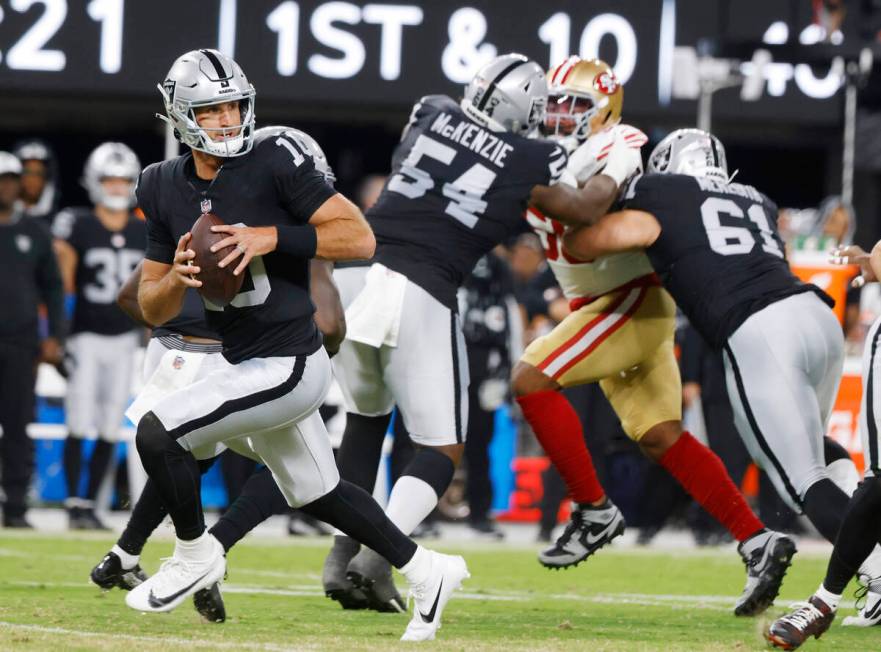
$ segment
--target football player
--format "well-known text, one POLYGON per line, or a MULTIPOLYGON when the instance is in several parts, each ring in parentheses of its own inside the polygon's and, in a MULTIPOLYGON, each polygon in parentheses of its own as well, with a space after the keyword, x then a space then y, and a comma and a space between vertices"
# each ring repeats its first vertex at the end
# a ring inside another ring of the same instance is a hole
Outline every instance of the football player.
MULTIPOLYGON (((774 219, 778 211, 771 200, 751 186, 730 182, 723 146, 713 135, 694 129, 681 129, 670 134, 652 152, 647 173, 627 187, 624 210, 606 216, 593 226, 579 228, 563 237, 570 254, 585 260, 616 252, 644 250, 665 287, 707 343, 723 353, 727 386, 738 431, 751 455, 766 472, 783 500, 796 512, 805 514, 827 541, 835 541, 850 498, 829 476, 824 457, 823 437, 844 366, 842 328, 830 308, 833 301, 816 286, 800 282, 789 269, 774 219)), ((879 577, 877 554, 867 561, 866 574, 879 577)))
POLYGON ((137 298, 146 321, 161 324, 179 314, 187 288, 200 286, 194 250, 188 248, 191 227, 200 212, 215 212, 229 224, 211 227, 227 236, 213 248, 234 247, 218 265, 246 275, 242 289, 226 307, 205 301, 206 322, 222 337, 223 356, 229 364, 159 399, 140 420, 135 441, 143 464, 169 511, 177 537, 173 556, 155 574, 126 594, 126 605, 145 612, 169 611, 194 592, 219 583, 225 572, 224 548, 205 528, 197 459, 222 444, 232 447, 241 438, 271 472, 289 505, 332 525, 378 551, 403 573, 415 598, 414 615, 402 638, 406 640, 434 639, 446 603, 468 573, 463 558, 438 554, 418 546, 390 522, 368 492, 339 478, 325 427, 317 411, 330 385, 330 364, 312 315, 315 309, 309 298, 308 261, 313 258, 340 260, 368 258, 374 254, 375 238, 359 210, 328 184, 300 142, 286 134, 255 137, 254 89, 236 62, 215 50, 189 51, 175 61, 160 88, 165 102, 165 116, 190 152, 144 169, 138 185, 138 202, 147 217, 148 245, 137 298))
POLYGON ((139 344, 139 331, 115 303, 116 294, 142 258, 146 247, 146 236, 143 223, 133 213, 135 183, 141 170, 140 163, 132 150, 122 143, 107 142, 95 149, 86 162, 82 181, 93 204, 92 209, 66 209, 56 216, 52 227, 59 264, 67 292, 76 294, 66 364, 70 374, 65 403, 68 432, 63 457, 68 497, 65 501, 71 529, 107 529, 94 513, 94 500, 109 467, 122 424, 122 419, 131 388, 134 354, 139 344), (91 431, 98 435, 89 463, 88 483, 84 495, 79 492, 83 437, 91 431))
MULTIPOLYGON (((144 361, 143 378, 150 391, 170 392, 183 382, 194 382, 211 370, 229 365, 222 357, 220 337, 205 324, 203 304, 194 289, 187 290, 180 314, 169 322, 155 327, 145 321, 137 301, 137 294, 142 265, 139 265, 120 291, 116 301, 132 320, 152 330, 144 361)), ((141 552, 148 539, 167 513, 154 481, 148 480, 133 510, 125 529, 113 547, 91 571, 90 580, 106 591, 116 587, 129 591, 147 578, 139 564, 141 552)), ((271 515, 286 511, 288 505, 265 465, 253 474, 243 485, 241 493, 210 530, 227 552, 246 534, 271 515)), ((316 307, 315 320, 322 333, 324 347, 331 356, 337 352, 345 331, 344 316, 338 293, 332 279, 329 261, 313 260, 310 264, 310 295, 316 307)), ((332 184, 335 177, 320 146, 306 132, 282 127, 263 127, 256 134, 281 135, 284 131, 301 143, 327 181, 332 184)), ((225 609, 219 587, 215 584, 194 594, 193 599, 197 610, 210 622, 224 622, 225 609)), ((206 471, 218 458, 199 460, 200 470, 206 471)), ((141 410, 137 408, 127 413, 137 424, 141 410)), ((249 458, 254 456, 249 449, 243 451, 249 458)))
MULTIPOLYGON (((599 483, 584 441, 580 419, 560 389, 598 381, 625 429, 646 455, 663 466, 703 508, 725 526, 737 541, 748 571, 748 583, 734 610, 737 615, 755 615, 772 603, 795 548, 789 538, 767 530, 750 509, 717 456, 681 428, 681 383, 673 344, 675 307, 642 251, 624 252, 583 260, 575 259, 562 246, 564 226, 532 209, 526 215, 545 245, 547 258, 571 306, 572 313, 549 333, 530 344, 513 372, 513 389, 527 421, 563 476, 575 504, 570 523, 555 544, 538 555, 542 564, 553 569, 576 565, 624 531, 624 521, 618 508, 609 501, 599 483), (765 561, 757 565, 749 562, 754 557, 765 561)), ((583 181, 603 168, 604 152, 616 135, 638 152, 647 138, 636 128, 620 124, 623 90, 610 67, 602 61, 572 57, 549 72, 550 96, 546 131, 559 142, 575 145, 588 141, 589 165, 577 168, 576 154, 568 167, 583 181)))
MULTIPOLYGON (((808 600, 771 624, 765 636, 773 646, 787 650, 795 649, 812 636, 819 638, 832 624, 844 590, 855 574, 864 586, 857 590, 858 601, 863 601, 858 615, 845 618, 843 625, 866 627, 881 624, 881 577, 866 573, 865 565, 881 535, 881 457, 879 453, 879 418, 876 410, 878 394, 875 371, 881 368, 878 352, 878 342, 881 337, 881 317, 874 322, 867 335, 862 364, 863 393, 860 416, 861 447, 866 456, 865 476, 850 500, 829 560, 825 577, 819 588, 808 600)), ((840 264, 859 264, 862 272, 856 285, 881 280, 881 241, 868 254, 857 246, 849 246, 833 252, 833 262, 840 264)))
MULTIPOLYGON (((376 204, 366 213, 378 241, 373 266, 337 270, 335 275, 346 310, 347 337, 334 364, 347 406, 347 424, 338 458, 342 476, 370 489, 374 484, 382 443, 394 404, 418 449, 391 491, 386 513, 403 532, 411 532, 432 511, 449 484, 463 451, 467 421, 468 368, 455 293, 480 257, 522 227, 522 213, 529 204, 565 223, 582 223, 605 212, 613 201, 621 183, 637 166, 624 139, 612 139, 605 170, 581 189, 562 183, 568 155, 560 144, 531 137, 544 120, 548 88, 542 68, 518 53, 498 56, 477 72, 460 102, 443 95, 426 96, 416 103, 393 156, 391 174, 376 204)), ((347 574, 370 595, 374 607, 402 610, 386 561, 345 537, 337 537, 325 564, 324 585, 326 593, 346 604, 346 594, 352 587, 347 574)))

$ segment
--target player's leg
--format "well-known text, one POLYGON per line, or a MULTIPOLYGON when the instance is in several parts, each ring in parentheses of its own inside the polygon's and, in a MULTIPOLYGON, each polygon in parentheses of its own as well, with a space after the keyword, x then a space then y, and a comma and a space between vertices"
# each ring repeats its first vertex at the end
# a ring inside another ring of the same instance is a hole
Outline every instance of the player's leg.
MULTIPOLYGON (((341 444, 337 454, 337 464, 341 477, 372 493, 374 488, 382 447, 389 424, 394 403, 390 393, 385 386, 379 349, 349 340, 344 340, 337 355, 332 360, 334 372, 344 398, 346 413, 346 424, 341 444)), ((347 578, 347 569, 350 562, 360 549, 360 544, 341 532, 336 532, 331 550, 325 560, 322 573, 322 581, 325 594, 338 602, 346 609, 367 608, 367 597, 347 578)), ((364 286, 368 266, 335 268, 334 276, 343 306, 349 306, 364 286)))
POLYGON ((0 476, 5 498, 0 526, 12 528, 31 528, 26 518, 27 501, 34 461, 34 442, 26 433, 27 424, 33 419, 36 372, 34 361, 37 354, 35 350, 27 347, 0 344, 0 426, 3 430, 3 435, 0 439, 0 476))
POLYGON ((572 313, 548 335, 532 343, 513 371, 513 390, 524 415, 546 452, 565 480, 573 505, 570 523, 554 544, 539 554, 539 561, 548 568, 562 568, 576 565, 621 534, 625 528, 623 518, 617 507, 606 498, 586 446, 581 422, 572 405, 558 389, 592 382, 636 366, 666 339, 672 336, 675 305, 666 293, 655 287, 637 287, 604 296, 572 313))
POLYGON ((99 336, 91 333, 79 333, 69 338, 67 344, 67 362, 70 372, 65 400, 65 413, 68 432, 63 451, 63 462, 67 491, 65 506, 67 510, 70 529, 92 529, 95 525, 82 517, 88 505, 80 496, 79 488, 82 464, 83 436, 96 426, 97 411, 101 401, 99 390, 100 377, 99 364, 101 349, 99 336))
POLYGON ((462 558, 438 554, 420 547, 396 527, 371 496, 360 487, 339 478, 325 427, 318 414, 315 412, 293 425, 294 436, 289 436, 290 428, 280 431, 259 433, 249 438, 254 449, 266 463, 288 504, 338 528, 397 568, 407 580, 416 599, 414 616, 404 635, 404 640, 422 640, 433 638, 440 621, 440 615, 451 594, 469 574, 462 558))
MULTIPOLYGON (((452 480, 455 469, 463 454, 468 415, 468 366, 465 345, 457 315, 415 284, 408 282, 404 299, 407 309, 401 318, 396 347, 383 347, 385 383, 392 391, 402 419, 416 447, 413 456, 393 485, 386 510, 389 519, 406 534, 411 533, 433 510, 452 480)), ((368 550, 363 550, 349 563, 348 572, 367 594, 373 608, 383 604, 398 609, 404 607, 391 580, 391 570, 385 560, 368 550)))
POLYGON ((126 596, 128 606, 146 611, 164 611, 172 609, 189 594, 209 586, 220 580, 225 568, 222 546, 205 529, 200 496, 200 473, 193 451, 254 432, 276 429, 293 422, 318 406, 326 393, 330 380, 328 359, 322 348, 316 353, 287 358, 255 358, 215 371, 197 382, 165 397, 139 421, 136 441, 141 460, 149 476, 154 479, 174 524, 177 537, 174 556, 159 572, 126 596))
POLYGON ((827 540, 834 541, 849 497, 828 477, 823 450, 824 417, 821 396, 832 392, 820 392, 829 376, 840 375, 843 344, 839 325, 827 307, 814 295, 804 294, 774 303, 752 316, 729 338, 724 355, 727 384, 737 427, 749 451, 766 472, 783 500, 797 513, 804 513, 827 540))

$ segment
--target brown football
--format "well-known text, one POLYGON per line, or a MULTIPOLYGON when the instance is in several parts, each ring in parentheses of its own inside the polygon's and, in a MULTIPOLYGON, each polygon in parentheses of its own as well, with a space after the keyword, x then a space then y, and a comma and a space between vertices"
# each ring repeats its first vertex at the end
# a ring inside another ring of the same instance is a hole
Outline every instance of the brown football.
POLYGON ((200 272, 194 276, 203 284, 198 290, 204 298, 221 307, 228 305, 240 291, 245 274, 234 275, 233 271, 238 263, 238 259, 224 268, 218 267, 218 263, 235 249, 231 245, 215 252, 211 252, 210 247, 229 236, 224 233, 211 232, 211 226, 226 224, 221 218, 212 213, 204 213, 198 218, 191 229, 192 237, 188 246, 196 253, 192 263, 200 268, 200 272))

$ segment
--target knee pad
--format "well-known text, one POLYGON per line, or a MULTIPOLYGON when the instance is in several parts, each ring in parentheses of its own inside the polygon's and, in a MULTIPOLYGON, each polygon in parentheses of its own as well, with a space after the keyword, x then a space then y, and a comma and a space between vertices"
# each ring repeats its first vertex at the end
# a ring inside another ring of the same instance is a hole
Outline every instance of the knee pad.
POLYGON ((185 450, 179 446, 153 412, 148 412, 139 421, 135 440, 137 449, 142 461, 152 459, 167 452, 170 444, 182 451, 185 450))

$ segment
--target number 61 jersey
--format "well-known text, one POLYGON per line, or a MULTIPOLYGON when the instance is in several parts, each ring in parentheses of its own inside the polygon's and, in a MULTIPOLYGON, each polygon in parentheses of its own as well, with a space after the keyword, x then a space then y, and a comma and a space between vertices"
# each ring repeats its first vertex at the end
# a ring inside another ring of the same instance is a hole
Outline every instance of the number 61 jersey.
POLYGON ((533 186, 556 184, 565 169, 567 158, 563 148, 549 141, 528 138, 506 131, 490 131, 470 119, 450 97, 428 95, 415 105, 402 139, 393 156, 392 173, 377 202, 366 214, 378 242, 375 261, 407 277, 449 308, 455 310, 457 290, 481 256, 512 234, 523 230, 523 217, 533 186))
POLYGON ((646 174, 633 181, 625 194, 625 208, 652 213, 661 225, 660 237, 645 251, 667 290, 693 325, 712 346, 721 347, 732 333, 750 316, 765 307, 788 296, 812 290, 832 307, 834 301, 816 286, 803 283, 793 275, 785 258, 784 246, 776 228, 777 207, 769 198, 751 186, 675 174, 646 174))

